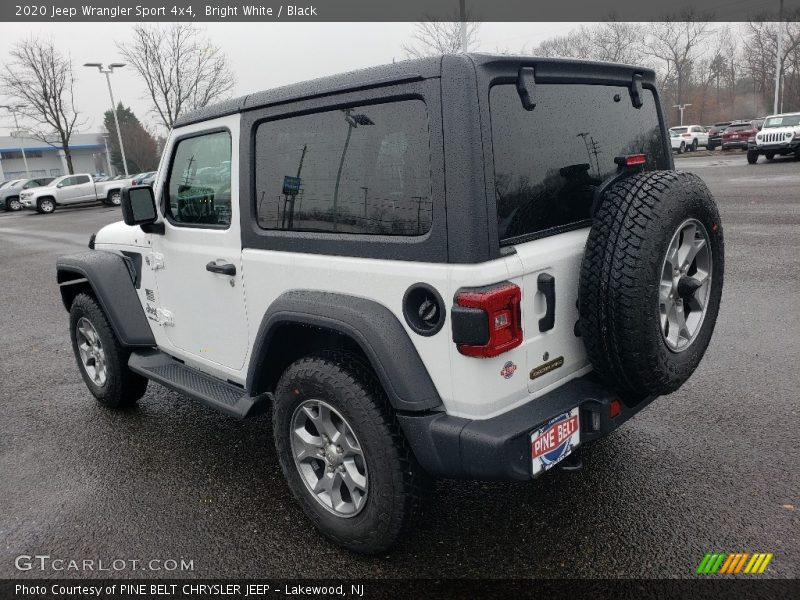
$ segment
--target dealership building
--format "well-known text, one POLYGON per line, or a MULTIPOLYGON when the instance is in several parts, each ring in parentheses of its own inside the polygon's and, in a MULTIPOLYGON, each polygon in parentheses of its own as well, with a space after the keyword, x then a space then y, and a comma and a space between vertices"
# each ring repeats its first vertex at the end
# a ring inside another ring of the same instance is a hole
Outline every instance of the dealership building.
MULTIPOLYGON (((0 136, 0 181, 26 177, 25 158, 27 162, 27 171, 30 177, 55 177, 69 173, 64 150, 57 143, 53 146, 36 139, 5 136, 0 136)), ((70 146, 74 173, 106 174, 109 169, 105 140, 102 133, 87 133, 83 134, 73 134, 70 141, 70 146)))

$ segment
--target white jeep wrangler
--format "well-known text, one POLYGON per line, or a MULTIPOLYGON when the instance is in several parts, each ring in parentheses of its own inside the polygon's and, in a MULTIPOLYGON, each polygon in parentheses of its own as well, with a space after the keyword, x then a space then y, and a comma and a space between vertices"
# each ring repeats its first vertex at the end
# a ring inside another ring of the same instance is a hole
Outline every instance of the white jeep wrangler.
POLYGON ((404 62, 258 93, 182 116, 171 134, 154 187, 136 186, 123 191, 123 222, 107 226, 90 239, 90 252, 58 258, 57 275, 79 369, 91 393, 112 409, 141 399, 150 379, 240 419, 270 411, 277 454, 291 491, 320 532, 349 549, 372 554, 386 550, 410 521, 428 477, 530 481, 583 445, 610 433, 659 395, 674 391, 694 372, 709 343, 719 308, 723 279, 723 238, 719 215, 706 186, 694 175, 675 172, 653 72, 645 68, 577 61, 461 54, 404 62))
POLYGON ((759 155, 764 155, 768 160, 772 160, 775 156, 786 156, 792 154, 800 160, 800 112, 771 115, 765 119, 762 128, 752 139, 748 141, 747 156, 748 163, 753 164, 757 163, 759 155))

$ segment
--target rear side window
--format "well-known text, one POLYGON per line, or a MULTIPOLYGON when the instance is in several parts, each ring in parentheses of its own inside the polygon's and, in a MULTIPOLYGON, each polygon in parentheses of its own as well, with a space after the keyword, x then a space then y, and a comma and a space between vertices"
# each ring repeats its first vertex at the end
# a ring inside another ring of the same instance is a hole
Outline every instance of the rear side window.
POLYGON ((81 175, 76 177, 74 183, 77 184, 83 184, 91 182, 89 176, 85 175, 81 175))
POLYGON ((601 182, 616 172, 615 157, 633 154, 647 154, 646 170, 668 168, 669 162, 664 147, 654 95, 651 90, 643 90, 643 106, 638 110, 631 105, 628 87, 574 84, 537 84, 535 88, 535 108, 531 111, 525 110, 513 83, 491 87, 490 98, 498 229, 501 243, 514 243, 521 236, 531 237, 548 234, 588 224, 594 191, 601 182))
POLYGON ((261 123, 256 132, 255 147, 256 174, 255 181, 258 223, 263 229, 411 236, 424 234, 430 230, 432 215, 429 131, 425 104, 420 100, 406 100, 397 102, 333 110, 261 123))
POLYGON ((174 152, 167 186, 168 194, 167 210, 169 219, 176 225, 217 228, 228 228, 231 220, 231 138, 228 131, 216 131, 179 140, 174 152))

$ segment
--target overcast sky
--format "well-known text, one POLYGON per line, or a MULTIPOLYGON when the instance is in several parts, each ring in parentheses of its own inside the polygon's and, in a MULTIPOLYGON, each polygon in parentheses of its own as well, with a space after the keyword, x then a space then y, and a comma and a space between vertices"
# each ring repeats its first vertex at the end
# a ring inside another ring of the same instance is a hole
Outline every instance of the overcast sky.
MULTIPOLYGON (((227 54, 237 79, 234 96, 317 77, 403 59, 402 44, 409 41, 414 25, 410 23, 211 23, 202 25, 211 39, 227 54)), ((75 92, 75 107, 89 120, 81 132, 99 131, 102 127, 102 114, 110 105, 104 78, 97 70, 81 67, 86 62, 112 62, 121 60, 114 42, 130 40, 131 23, 66 23, 22 24, 0 23, 0 57, 5 57, 15 43, 29 35, 51 37, 59 48, 70 53, 75 64, 77 80, 75 92)), ((580 23, 483 23, 479 34, 481 51, 514 50, 533 46, 549 36, 564 33, 580 23)), ((141 83, 132 69, 124 68, 111 75, 115 98, 132 107, 137 116, 147 124, 156 125, 141 83)), ((0 117, 0 134, 6 135, 14 125, 4 110, 0 117)), ((6 100, 0 88, 0 104, 6 100)))

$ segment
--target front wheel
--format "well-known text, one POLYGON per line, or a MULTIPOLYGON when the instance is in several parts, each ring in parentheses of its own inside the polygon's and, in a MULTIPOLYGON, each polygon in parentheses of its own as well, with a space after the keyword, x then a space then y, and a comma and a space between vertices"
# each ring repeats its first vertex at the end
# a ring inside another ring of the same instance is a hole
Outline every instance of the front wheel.
POLYGON ((22 206, 18 197, 12 197, 7 199, 5 207, 6 211, 17 211, 21 210, 22 206))
POLYGON ((747 162, 750 164, 756 164, 758 160, 758 156, 759 156, 758 152, 753 150, 748 150, 747 153, 747 162))
POLYGON ((775 152, 766 152, 765 155, 766 159, 769 161, 773 160, 775 156, 775 152))
POLYGON ((356 552, 374 554, 386 551, 410 522, 420 502, 420 482, 423 475, 404 439, 384 393, 372 372, 357 359, 345 354, 334 353, 300 359, 285 370, 276 387, 273 414, 275 445, 282 470, 292 492, 305 514, 324 535, 339 545, 356 552))
POLYGON ((82 292, 75 297, 70 310, 70 329, 73 351, 82 376, 91 393, 102 403, 111 408, 123 408, 134 404, 145 393, 148 380, 129 370, 127 363, 130 353, 120 345, 102 309, 94 298, 82 292))
POLYGON ((37 211, 42 214, 48 214, 54 212, 56 206, 54 200, 49 198, 45 198, 38 201, 37 206, 37 211))

